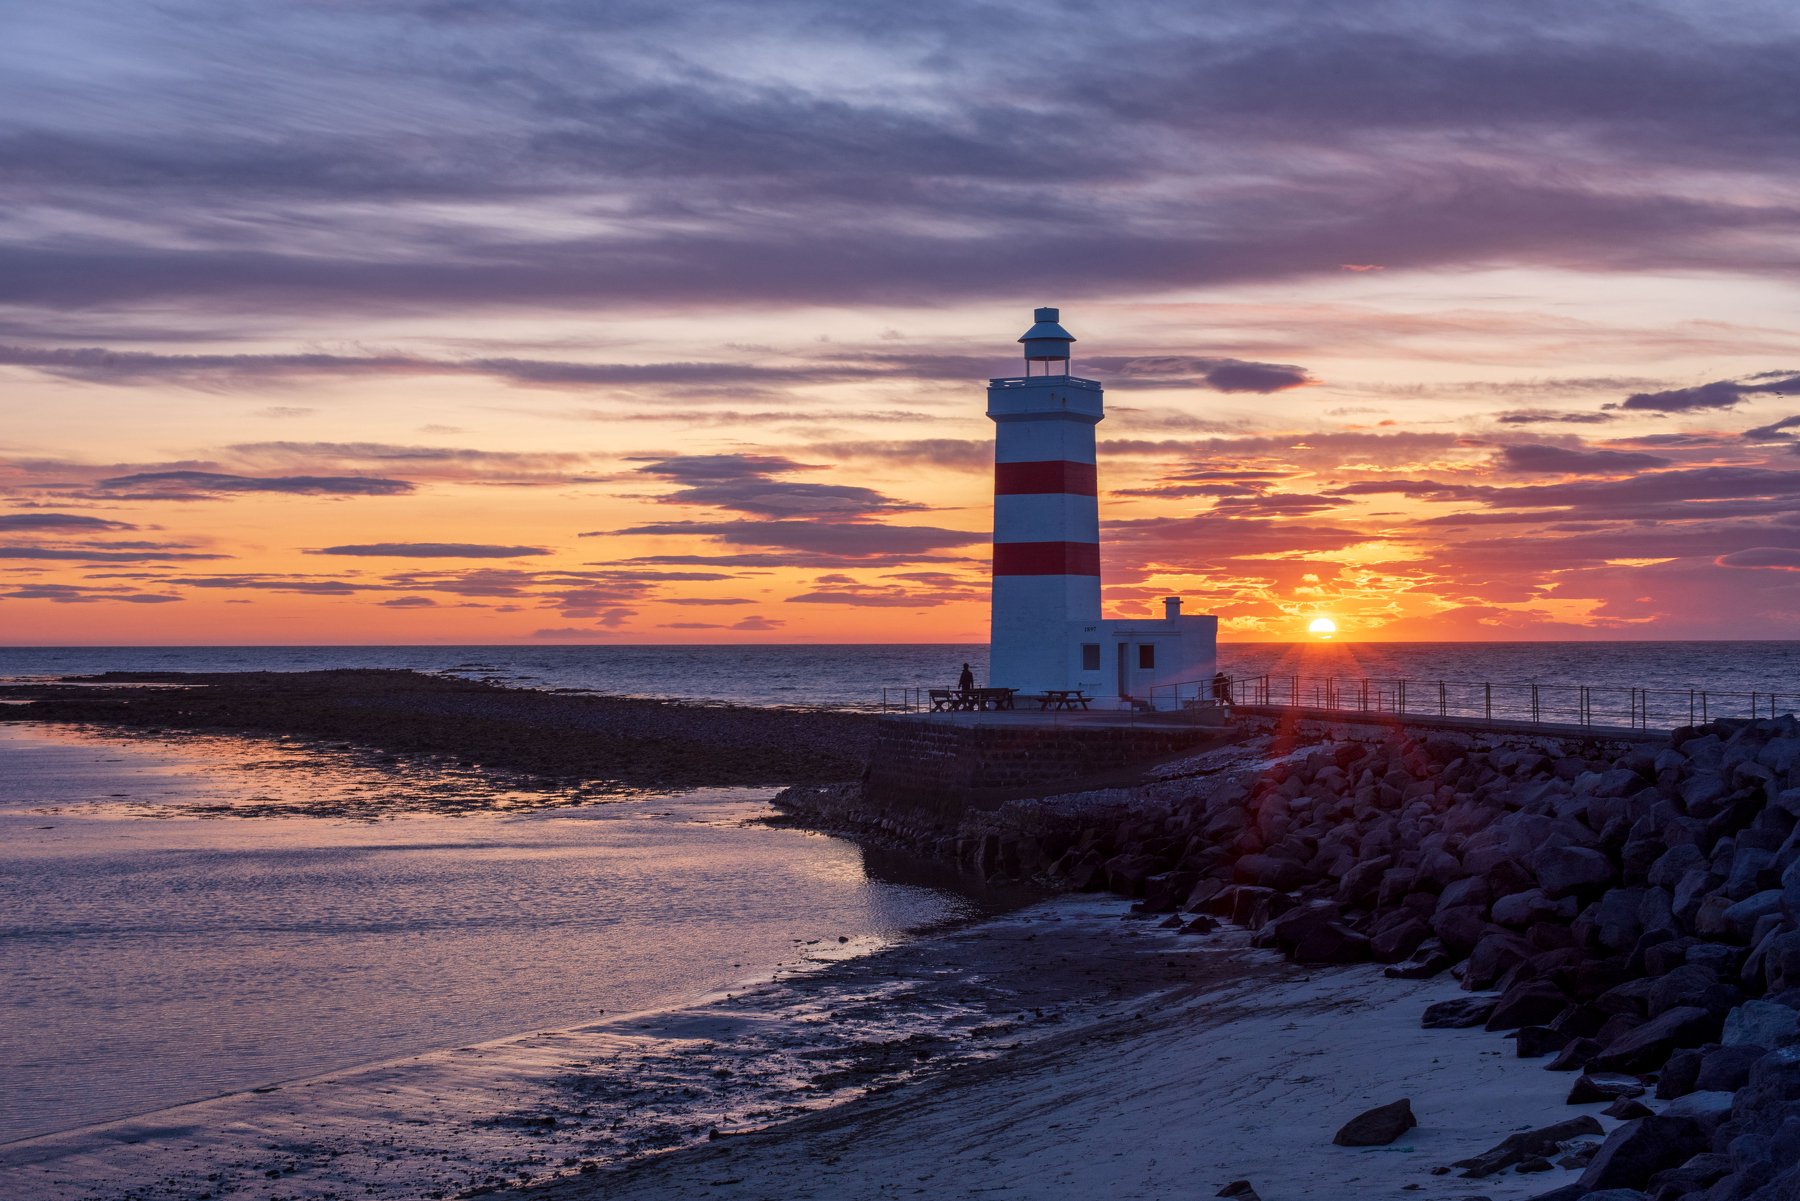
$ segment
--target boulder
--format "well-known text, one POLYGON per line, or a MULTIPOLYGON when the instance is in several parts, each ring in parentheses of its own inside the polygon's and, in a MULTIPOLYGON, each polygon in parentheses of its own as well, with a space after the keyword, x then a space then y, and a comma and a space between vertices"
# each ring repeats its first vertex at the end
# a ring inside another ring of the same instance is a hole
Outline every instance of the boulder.
POLYGON ((1616 1101, 1622 1098, 1633 1098, 1641 1096, 1648 1090, 1647 1085, 1639 1078, 1628 1073, 1584 1073, 1574 1083, 1566 1100, 1566 1104, 1585 1104, 1616 1101))
POLYGON ((1700 1068, 1704 1062, 1706 1051, 1713 1048, 1681 1049, 1671 1054, 1658 1078, 1655 1096, 1660 1099, 1672 1099, 1694 1091, 1700 1068))
POLYGON ((1467 956, 1489 931, 1485 906, 1460 906, 1447 910, 1440 910, 1430 919, 1433 931, 1449 953, 1455 956, 1467 956))
POLYGON ((1366 1111, 1347 1122, 1335 1135, 1333 1141, 1335 1145, 1350 1147, 1381 1146, 1389 1145, 1418 1124, 1408 1099, 1398 1101, 1366 1111))
POLYGON ((1747 1083, 1737 1092, 1738 1106, 1741 1112, 1772 1111, 1791 1102, 1800 1101, 1800 1045, 1769 1051, 1752 1065, 1747 1083))
POLYGON ((1548 1023, 1558 1016, 1568 1004, 1567 998, 1555 985, 1547 981, 1535 980, 1516 985, 1501 996, 1485 1025, 1489 1031, 1507 1030, 1548 1023))
POLYGON ((1295 890, 1313 882, 1313 873, 1303 864, 1292 859, 1275 857, 1267 854, 1249 854, 1238 859, 1233 869, 1234 879, 1239 883, 1285 891, 1295 890))
POLYGON ((1800 1043, 1800 1012, 1784 1004, 1761 1000, 1750 1000, 1733 1009, 1725 1018, 1721 1040, 1726 1047, 1749 1046, 1772 1049, 1800 1043))
POLYGON ((1669 1197, 1678 1199, 1698 1195, 1733 1171, 1732 1163, 1728 1156, 1708 1152, 1704 1152, 1689 1159, 1685 1164, 1656 1173, 1651 1177, 1650 1186, 1653 1195, 1658 1198, 1669 1197))
POLYGON ((1422 1019, 1422 1028, 1431 1029, 1467 1028, 1484 1025, 1493 1014, 1498 1004, 1498 997, 1468 997, 1448 1000, 1432 1004, 1426 1009, 1422 1019))
POLYGON ((1551 845, 1540 850, 1532 863, 1542 891, 1553 900, 1594 889, 1611 881, 1614 875, 1612 864, 1601 852, 1581 846, 1567 845, 1551 845))
POLYGON ((1700 1005, 1705 992, 1719 981, 1717 973, 1701 966, 1684 964, 1653 982, 1647 995, 1647 1016, 1655 1017, 1675 1007, 1700 1005))
POLYGON ((1598 1135, 1604 1132, 1599 1122, 1590 1115, 1583 1115, 1539 1129, 1512 1134, 1485 1153, 1454 1163, 1455 1167, 1464 1169, 1463 1176, 1473 1178, 1485 1177, 1513 1166, 1527 1158, 1546 1156, 1558 1150, 1561 1144, 1588 1135, 1598 1135))
POLYGON ((1515 1035, 1516 1054, 1520 1058, 1535 1058, 1562 1050, 1577 1036, 1545 1026, 1528 1025, 1520 1028, 1515 1035))
POLYGON ((1682 1006, 1668 1011, 1628 1031, 1607 1045, 1605 1050, 1593 1060, 1593 1065, 1604 1070, 1633 1071, 1651 1071, 1657 1069, 1675 1049, 1697 1046, 1713 1039, 1719 1031, 1720 1019, 1707 1010, 1692 1006, 1682 1006))
POLYGON ((1409 911, 1400 911, 1378 924, 1370 939, 1370 953, 1377 962, 1396 963, 1407 958, 1430 937, 1431 931, 1423 919, 1409 911))
POLYGON ((1781 913, 1783 893, 1780 889, 1770 889, 1755 893, 1726 907, 1720 917, 1722 929, 1718 932, 1738 944, 1749 943, 1758 922, 1766 916, 1781 913))
POLYGON ((1699 1066, 1689 1091, 1698 1092, 1733 1092, 1747 1084, 1751 1068, 1766 1052, 1766 1048, 1753 1045, 1729 1045, 1702 1051, 1699 1066))
POLYGON ((1700 1125, 1709 1141, 1715 1130, 1731 1118, 1735 1099, 1734 1092, 1727 1090, 1696 1090, 1670 1103, 1662 1112, 1663 1117, 1688 1119, 1700 1125))
POLYGON ((1687 872, 1706 866, 1706 858, 1699 848, 1691 843, 1683 843, 1671 847, 1655 861, 1647 875, 1647 884, 1673 890, 1687 872))
POLYGON ((1536 887, 1504 896, 1491 905, 1491 918, 1497 924, 1522 929, 1543 922, 1571 922, 1579 911, 1579 905, 1573 897, 1553 901, 1536 887))
POLYGON ((1544 1068, 1550 1071, 1568 1071, 1583 1070, 1599 1055, 1603 1048, 1599 1042, 1591 1038, 1579 1037, 1569 1042, 1544 1068))
POLYGON ((1442 910, 1463 906, 1480 907, 1485 912, 1493 899, 1490 887, 1486 880, 1478 876, 1469 876, 1454 881, 1445 886, 1439 897, 1438 909, 1442 910))
POLYGON ((1699 1123, 1691 1119, 1658 1115, 1622 1124, 1608 1137, 1578 1180, 1580 1186, 1591 1191, 1619 1188, 1641 1189, 1647 1186, 1652 1175, 1684 1163, 1693 1156, 1710 1149, 1708 1136, 1699 1123))
POLYGON ((1531 958, 1535 953, 1532 945, 1515 933, 1491 928, 1471 949, 1465 968, 1464 983, 1466 988, 1479 989, 1492 987, 1506 973, 1517 965, 1531 958))

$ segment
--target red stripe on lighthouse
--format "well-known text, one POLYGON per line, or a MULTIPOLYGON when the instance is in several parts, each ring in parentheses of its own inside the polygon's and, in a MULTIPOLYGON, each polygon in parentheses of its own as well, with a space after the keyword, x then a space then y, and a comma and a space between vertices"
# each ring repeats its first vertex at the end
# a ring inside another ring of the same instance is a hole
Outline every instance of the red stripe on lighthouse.
POLYGON ((1000 462, 995 464, 995 495, 1051 494, 1097 495, 1096 464, 1062 460, 1022 462, 1000 462))
POLYGON ((995 543, 993 547, 993 574, 1011 576, 1067 575, 1096 576, 1100 574, 1099 547, 1095 542, 1011 542, 995 543))

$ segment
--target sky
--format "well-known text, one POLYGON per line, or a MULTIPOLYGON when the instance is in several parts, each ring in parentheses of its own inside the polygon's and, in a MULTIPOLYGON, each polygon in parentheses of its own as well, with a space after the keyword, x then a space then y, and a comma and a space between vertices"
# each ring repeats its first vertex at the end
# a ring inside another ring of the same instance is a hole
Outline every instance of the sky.
POLYGON ((1800 256, 1800 8, 1780 3, 1051 3, 633 2, 0 0, 0 644, 985 641, 992 479, 985 379, 1020 373, 1018 338, 1036 305, 1060 305, 1081 373, 1107 386, 1100 450, 1104 593, 1112 616, 1150 616, 1174 593, 1237 641, 1299 640, 1319 616, 1360 641, 1800 637, 1800 256))

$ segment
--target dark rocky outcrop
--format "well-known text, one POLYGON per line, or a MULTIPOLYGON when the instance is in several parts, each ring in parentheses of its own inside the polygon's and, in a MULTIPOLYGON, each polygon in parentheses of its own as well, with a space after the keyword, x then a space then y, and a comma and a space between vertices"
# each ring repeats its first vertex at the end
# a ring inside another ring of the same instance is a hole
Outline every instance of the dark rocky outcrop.
POLYGON ((1407 1098, 1363 1112, 1348 1122, 1333 1137, 1334 1145, 1350 1147, 1381 1146, 1389 1145, 1418 1124, 1407 1098))

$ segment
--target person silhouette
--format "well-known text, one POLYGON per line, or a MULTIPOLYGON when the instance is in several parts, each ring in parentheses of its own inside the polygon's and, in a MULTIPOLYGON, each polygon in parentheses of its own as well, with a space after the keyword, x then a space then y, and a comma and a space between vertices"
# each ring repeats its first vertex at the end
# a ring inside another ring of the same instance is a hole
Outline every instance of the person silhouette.
POLYGON ((965 662, 962 667, 958 682, 958 690, 965 693, 973 691, 975 687, 975 680, 970 665, 965 662))
POLYGON ((1232 703, 1230 686, 1231 682, 1229 677, 1222 671, 1216 673, 1212 681, 1212 692, 1214 700, 1222 704, 1228 704, 1232 703))

